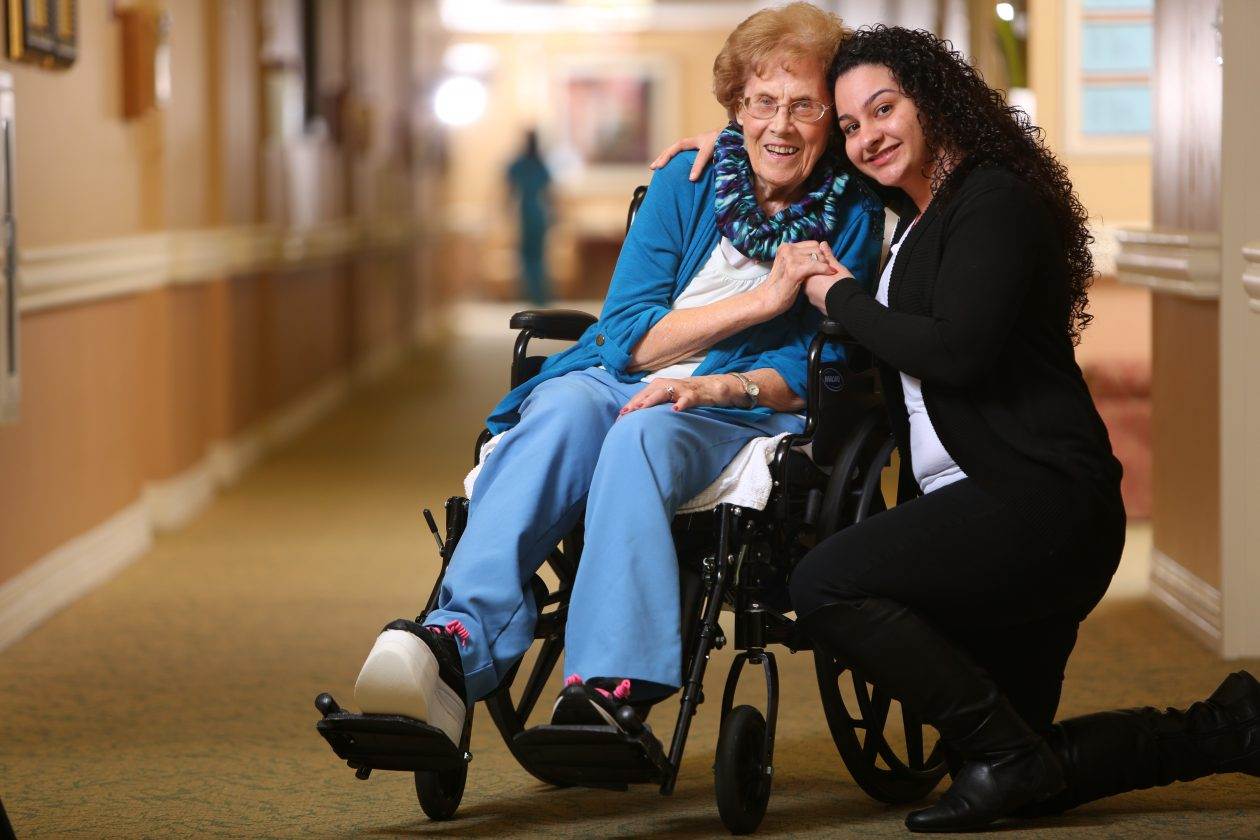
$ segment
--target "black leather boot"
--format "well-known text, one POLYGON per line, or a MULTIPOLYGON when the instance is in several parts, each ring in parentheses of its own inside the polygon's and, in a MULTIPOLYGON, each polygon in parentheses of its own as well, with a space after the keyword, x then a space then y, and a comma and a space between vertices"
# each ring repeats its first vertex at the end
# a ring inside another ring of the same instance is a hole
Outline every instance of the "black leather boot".
POLYGON ((1016 713, 987 674, 921 616, 900 603, 878 598, 857 598, 818 609, 801 619, 804 627, 817 642, 835 651, 868 680, 882 688, 940 731, 942 740, 963 759, 950 788, 933 807, 908 814, 905 825, 913 831, 938 832, 977 830, 1031 803, 1047 799, 1064 789, 1062 770, 1053 751, 1016 713))
POLYGON ((1045 802, 1022 810, 1020 816, 1039 816, 1061 812, 1081 804, 1120 793, 1192 780, 1217 773, 1238 772, 1260 777, 1260 682, 1244 670, 1229 675, 1207 700, 1194 703, 1184 711, 1170 708, 1163 711, 1150 707, 1102 712, 1069 719, 1056 724, 1045 738, 1062 762, 1068 786, 1061 794, 1045 802))

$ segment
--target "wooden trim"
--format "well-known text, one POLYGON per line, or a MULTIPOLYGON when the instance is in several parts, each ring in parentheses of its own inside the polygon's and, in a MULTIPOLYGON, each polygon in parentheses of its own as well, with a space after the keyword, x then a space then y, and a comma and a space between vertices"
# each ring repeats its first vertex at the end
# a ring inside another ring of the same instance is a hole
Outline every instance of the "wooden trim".
POLYGON ((126 566, 148 551, 152 543, 152 532, 144 502, 137 501, 106 521, 55 549, 8 581, 0 585, 0 651, 61 609, 113 577, 126 566))
POLYGON ((1177 617, 1183 625, 1211 649, 1220 651, 1222 638, 1222 596, 1220 591, 1201 579, 1156 548, 1151 549, 1151 594, 1177 617))
POLYGON ((142 292, 169 285, 204 282, 234 275, 278 269, 290 269, 376 251, 408 248, 420 235, 416 220, 382 219, 369 222, 339 221, 300 230, 284 230, 270 226, 229 227, 168 232, 20 251, 19 260, 19 309, 23 313, 142 292))
POLYGON ((1243 256, 1245 261, 1244 272, 1242 276, 1242 284, 1248 298, 1248 306, 1252 312, 1260 313, 1260 243, 1246 245, 1242 250, 1243 256))
POLYGON ((1147 287, 1155 291, 1197 299, 1219 299, 1221 288, 1221 242, 1219 233, 1160 230, 1119 229, 1115 235, 1119 247, 1115 257, 1117 277, 1121 282, 1147 287))

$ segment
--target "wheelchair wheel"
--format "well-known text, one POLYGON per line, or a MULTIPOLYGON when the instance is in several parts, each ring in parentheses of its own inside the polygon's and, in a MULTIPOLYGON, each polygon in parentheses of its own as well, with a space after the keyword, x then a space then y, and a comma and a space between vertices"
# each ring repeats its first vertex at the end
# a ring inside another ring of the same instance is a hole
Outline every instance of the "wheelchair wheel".
POLYGON ((451 819, 455 814, 462 799, 467 777, 467 763, 455 770, 441 771, 420 771, 415 773, 415 786, 419 802, 424 813, 432 820, 439 821, 451 819))
POLYGON ((826 650, 816 649, 813 654, 824 712, 835 744, 847 768, 859 786, 875 800, 892 804, 903 804, 920 800, 933 790, 947 770, 943 750, 939 743, 932 743, 931 750, 925 749, 925 742, 936 739, 934 732, 897 703, 880 689, 867 683, 858 673, 846 667, 826 650))
POLYGON ((716 752, 715 771, 716 798, 721 819, 732 834, 747 834, 755 831, 764 817, 771 791, 771 777, 767 772, 765 757, 766 722, 760 711, 750 705, 741 705, 731 710, 721 728, 716 752))

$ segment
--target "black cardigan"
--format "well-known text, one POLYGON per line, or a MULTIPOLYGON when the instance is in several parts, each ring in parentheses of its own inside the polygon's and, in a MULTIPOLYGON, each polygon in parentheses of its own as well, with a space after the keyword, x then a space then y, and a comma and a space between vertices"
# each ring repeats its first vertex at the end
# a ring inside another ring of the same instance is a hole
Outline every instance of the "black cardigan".
MULTIPOLYGON (((923 397, 934 427, 948 453, 981 488, 1012 503, 1034 528, 1059 546, 1081 527, 1123 527, 1123 508, 1118 496, 1121 468, 1077 364, 1066 327, 1070 305, 1064 251, 1048 209, 1026 182, 1006 170, 981 166, 964 175, 943 201, 933 201, 899 250, 890 279, 888 308, 854 282, 838 281, 826 296, 827 312, 880 360, 881 376, 893 431, 904 454, 909 452, 909 426, 898 371, 922 380, 923 397)), ((900 238, 916 212, 912 207, 902 215, 895 237, 900 238)))

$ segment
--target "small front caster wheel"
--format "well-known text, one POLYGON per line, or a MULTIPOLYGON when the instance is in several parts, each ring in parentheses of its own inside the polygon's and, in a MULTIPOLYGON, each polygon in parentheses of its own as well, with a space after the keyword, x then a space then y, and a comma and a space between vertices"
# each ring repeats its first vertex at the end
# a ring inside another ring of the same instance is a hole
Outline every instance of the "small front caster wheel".
POLYGON ((416 771, 415 776, 415 787, 422 810, 431 820, 440 821, 451 819, 455 814, 460 804, 464 790, 468 771, 467 763, 463 763, 458 769, 439 771, 416 771))
POLYGON ((715 771, 716 798, 721 819, 732 834, 747 834, 756 830, 764 816, 770 795, 771 783, 765 752, 766 723, 760 711, 751 706, 743 705, 733 708, 722 725, 716 752, 715 771))

